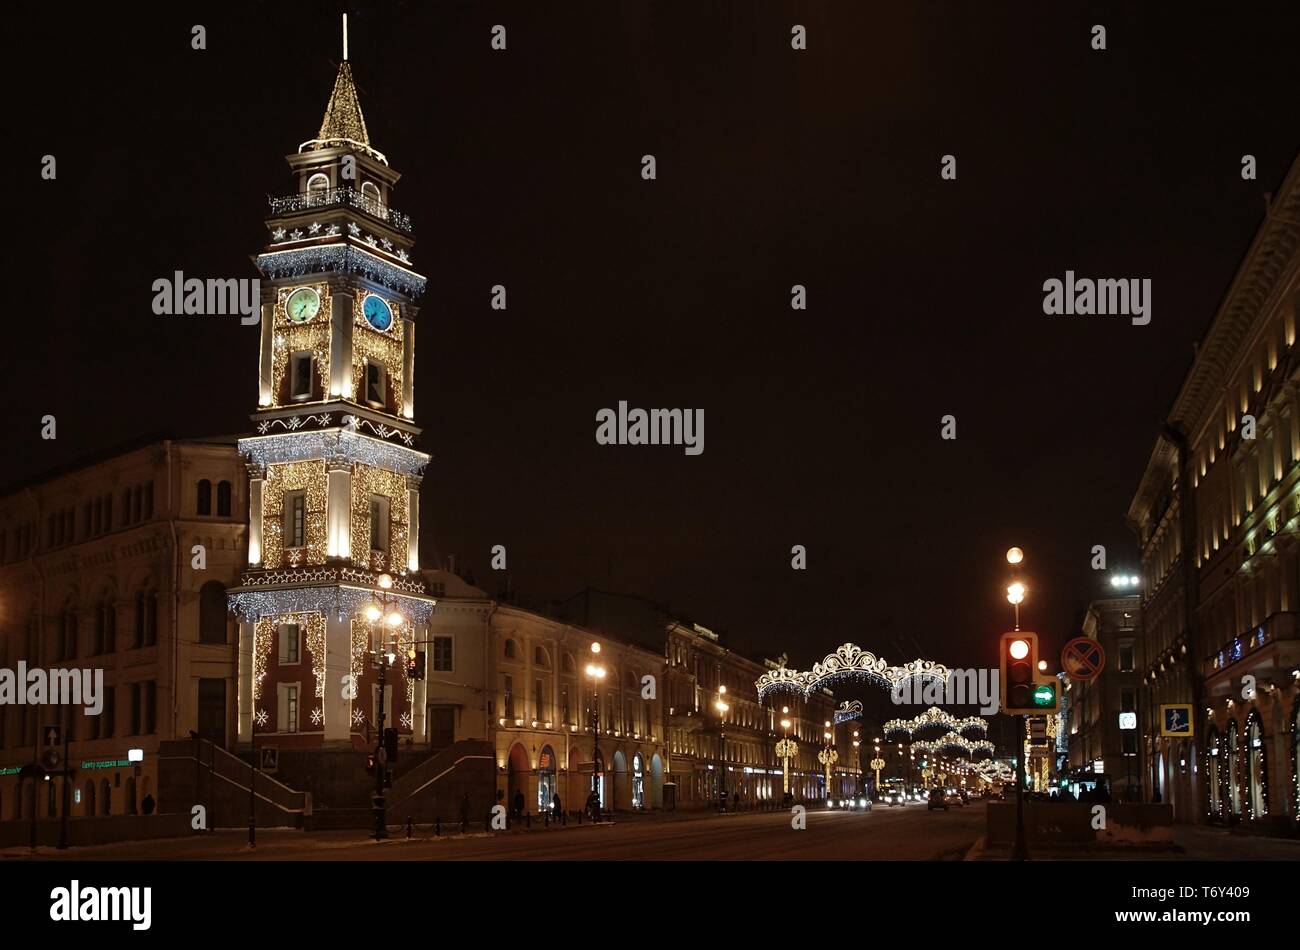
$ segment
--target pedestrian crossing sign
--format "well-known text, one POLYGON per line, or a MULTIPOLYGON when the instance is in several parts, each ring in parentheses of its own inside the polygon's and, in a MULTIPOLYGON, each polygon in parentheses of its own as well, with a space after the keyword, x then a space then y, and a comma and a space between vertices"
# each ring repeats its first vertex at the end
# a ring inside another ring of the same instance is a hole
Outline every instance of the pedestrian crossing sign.
POLYGON ((1193 735, 1193 728, 1192 708, 1191 704, 1162 704, 1160 708, 1161 726, 1160 736, 1165 737, 1189 737, 1193 735))

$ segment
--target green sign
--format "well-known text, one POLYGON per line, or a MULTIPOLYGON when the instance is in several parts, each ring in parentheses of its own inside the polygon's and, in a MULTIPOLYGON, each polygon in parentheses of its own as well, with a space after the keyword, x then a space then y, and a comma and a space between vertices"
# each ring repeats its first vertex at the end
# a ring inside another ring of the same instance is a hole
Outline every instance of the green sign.
POLYGON ((133 764, 127 760, 86 760, 81 763, 80 769, 103 769, 123 767, 128 767, 133 764))
POLYGON ((0 776, 17 774, 21 771, 21 767, 16 766, 14 767, 8 767, 0 768, 0 776))

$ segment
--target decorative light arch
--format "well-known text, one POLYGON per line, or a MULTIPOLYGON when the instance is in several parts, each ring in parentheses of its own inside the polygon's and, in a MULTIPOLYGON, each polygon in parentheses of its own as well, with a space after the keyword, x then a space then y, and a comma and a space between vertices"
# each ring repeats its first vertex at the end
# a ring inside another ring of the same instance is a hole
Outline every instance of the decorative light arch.
POLYGON ((845 643, 812 667, 811 671, 800 672, 782 665, 763 674, 756 682, 758 697, 761 703, 769 692, 797 692, 808 698, 815 691, 842 680, 866 681, 892 690, 913 679, 947 681, 950 671, 941 664, 928 660, 917 659, 899 666, 891 666, 884 658, 880 658, 852 643, 845 643))
POLYGON ((950 732, 935 740, 919 740, 912 743, 911 748, 916 751, 931 752, 936 752, 955 749, 972 755, 978 752, 986 752, 992 756, 994 745, 989 740, 969 740, 955 732, 950 732))
POLYGON ((932 706, 913 719, 895 719, 887 721, 882 728, 886 735, 904 732, 911 735, 928 728, 943 728, 959 734, 969 731, 977 731, 982 734, 987 734, 987 721, 977 716, 958 718, 953 716, 941 708, 932 706))

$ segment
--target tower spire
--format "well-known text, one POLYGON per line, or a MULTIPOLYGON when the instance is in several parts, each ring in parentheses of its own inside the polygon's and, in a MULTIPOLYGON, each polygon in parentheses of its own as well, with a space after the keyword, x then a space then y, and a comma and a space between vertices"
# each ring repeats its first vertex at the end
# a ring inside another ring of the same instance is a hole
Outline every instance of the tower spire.
POLYGON ((322 123, 316 138, 303 143, 299 148, 299 152, 340 146, 356 148, 387 164, 385 157, 370 145, 368 132, 362 112, 348 57, 347 15, 343 14, 342 32, 343 42, 343 56, 332 92, 326 107, 322 123))

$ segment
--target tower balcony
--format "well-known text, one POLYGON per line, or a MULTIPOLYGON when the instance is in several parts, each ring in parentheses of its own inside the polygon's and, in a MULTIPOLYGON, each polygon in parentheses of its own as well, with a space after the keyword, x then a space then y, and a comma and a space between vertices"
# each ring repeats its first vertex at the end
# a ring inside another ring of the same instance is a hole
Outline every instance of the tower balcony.
POLYGON ((403 233, 412 234, 412 226, 409 216, 395 210, 376 199, 347 186, 336 188, 322 189, 280 197, 269 197, 268 201, 273 215, 278 216, 308 209, 339 205, 355 208, 403 233))

